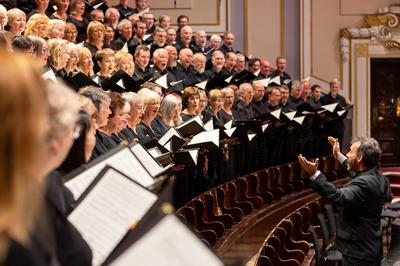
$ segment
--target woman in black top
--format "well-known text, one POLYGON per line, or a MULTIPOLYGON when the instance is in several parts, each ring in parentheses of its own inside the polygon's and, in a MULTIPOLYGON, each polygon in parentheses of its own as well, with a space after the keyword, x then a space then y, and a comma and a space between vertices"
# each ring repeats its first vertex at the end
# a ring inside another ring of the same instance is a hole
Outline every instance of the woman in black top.
POLYGON ((34 224, 42 205, 42 192, 44 188, 44 178, 46 171, 43 163, 46 159, 44 146, 48 132, 48 120, 47 97, 45 90, 46 85, 41 76, 41 70, 28 57, 3 51, 0 54, 0 100, 0 106, 8 106, 0 109, 0 119, 2 123, 2 138, 0 138, 0 191, 1 197, 0 204, 1 208, 0 215, 1 222, 0 227, 0 260, 2 265, 48 265, 40 263, 32 248, 33 244, 29 238, 34 224))
POLYGON ((108 119, 107 125, 99 128, 99 130, 103 140, 103 144, 105 145, 108 150, 110 150, 118 146, 119 143, 123 143, 124 141, 119 134, 122 129, 126 123, 123 118, 125 118, 124 113, 125 100, 121 96, 119 93, 112 92, 109 93, 111 100, 110 105, 110 109, 111 113, 108 119))
POLYGON ((108 48, 106 48, 97 51, 95 57, 97 64, 99 68, 99 72, 96 74, 98 78, 99 83, 100 83, 106 79, 109 79, 112 75, 114 71, 115 63, 115 55, 114 51, 108 48))
POLYGON ((60 173, 54 170, 63 162, 70 149, 75 137, 78 137, 80 132, 80 125, 76 123, 78 117, 79 107, 79 102, 76 95, 68 88, 60 84, 52 83, 47 86, 48 107, 50 116, 50 125, 47 143, 46 144, 46 153, 47 157, 45 162, 46 170, 49 173, 47 179, 47 185, 45 193, 45 204, 34 231, 33 238, 33 249, 42 261, 42 265, 90 265, 92 260, 92 254, 90 248, 76 228, 68 221, 67 216, 72 209, 71 205, 73 201, 72 193, 63 185, 60 173))
POLYGON ((66 174, 86 163, 91 158, 95 143, 95 123, 91 117, 84 111, 80 111, 79 116, 77 123, 78 127, 76 132, 74 132, 74 142, 67 156, 61 165, 58 169, 61 173, 66 174))
POLYGON ((50 54, 50 66, 57 77, 64 78, 67 74, 66 70, 65 69, 67 62, 69 59, 69 54, 67 53, 68 45, 68 41, 60 39, 52 39, 48 41, 48 42, 50 54))
POLYGON ((200 97, 198 88, 194 87, 188 87, 184 89, 182 97, 182 104, 183 110, 181 114, 182 119, 184 122, 197 115, 198 115, 198 112, 200 97))
POLYGON ((137 92, 143 97, 144 101, 144 113, 142 117, 141 121, 139 125, 137 125, 137 131, 140 138, 145 138, 143 137, 149 136, 152 138, 156 138, 156 136, 154 132, 151 127, 152 121, 154 120, 158 113, 160 106, 160 95, 150 89, 144 88, 137 92))
POLYGON ((56 12, 53 13, 50 17, 50 19, 59 19, 65 21, 67 20, 67 12, 69 8, 70 1, 68 0, 55 0, 55 4, 57 8, 56 12))
POLYGON ((137 134, 136 126, 140 123, 142 116, 144 112, 144 102, 142 96, 136 93, 132 92, 129 92, 122 95, 125 100, 130 104, 131 110, 130 108, 129 118, 127 122, 127 126, 121 131, 121 133, 125 138, 130 143, 134 141, 138 141, 139 139, 138 132, 137 134))
POLYGON ((87 40, 84 44, 84 47, 88 48, 91 52, 93 57, 94 57, 97 51, 104 48, 110 48, 110 46, 105 44, 104 43, 104 38, 105 28, 103 24, 97 21, 93 21, 88 24, 87 31, 87 40))
POLYGON ((78 31, 78 42, 81 42, 86 40, 86 29, 89 23, 89 20, 85 17, 83 16, 85 11, 85 4, 83 0, 71 0, 70 7, 70 15, 68 15, 67 22, 69 22, 75 25, 78 31))

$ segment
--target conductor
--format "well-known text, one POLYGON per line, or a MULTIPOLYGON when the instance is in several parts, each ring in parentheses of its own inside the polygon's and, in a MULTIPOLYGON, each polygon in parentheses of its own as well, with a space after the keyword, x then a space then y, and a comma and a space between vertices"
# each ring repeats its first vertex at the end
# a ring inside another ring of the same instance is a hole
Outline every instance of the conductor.
POLYGON ((372 138, 357 138, 353 141, 349 152, 344 156, 340 151, 339 140, 332 137, 328 137, 328 141, 332 146, 334 156, 348 172, 351 180, 341 188, 337 188, 332 184, 328 182, 324 174, 318 170, 318 159, 311 161, 307 160, 304 156, 300 155, 298 157, 300 163, 305 172, 309 174, 312 181, 311 186, 314 190, 322 196, 334 202, 339 208, 336 241, 336 247, 343 254, 342 266, 353 265, 380 265, 382 257, 382 232, 380 222, 382 208, 385 202, 390 201, 391 197, 391 192, 389 182, 386 177, 382 175, 378 169, 380 157, 382 152, 378 142, 372 138))

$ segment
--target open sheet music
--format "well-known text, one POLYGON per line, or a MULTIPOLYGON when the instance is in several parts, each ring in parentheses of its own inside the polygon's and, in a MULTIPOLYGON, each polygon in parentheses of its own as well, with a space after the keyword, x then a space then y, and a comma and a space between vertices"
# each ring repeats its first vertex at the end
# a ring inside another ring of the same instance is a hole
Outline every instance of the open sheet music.
POLYGON ((170 127, 166 133, 158 140, 159 144, 163 146, 174 136, 178 137, 179 138, 183 138, 180 134, 174 127, 170 127))
POLYGON ((219 139, 220 141, 219 129, 215 129, 217 130, 205 131, 204 131, 194 136, 191 141, 188 142, 187 147, 195 147, 214 148, 219 147, 219 139))
POLYGON ((89 245, 93 253, 93 260, 92 262, 94 266, 101 265, 108 256, 122 239, 128 231, 130 227, 138 222, 157 200, 157 196, 146 189, 112 168, 106 168, 98 178, 92 187, 68 217, 69 221, 79 230, 85 240, 89 245))
POLYGON ((163 167, 152 157, 148 151, 143 148, 144 147, 139 144, 138 144, 131 146, 131 150, 134 154, 139 160, 142 164, 145 167, 152 177, 155 177, 159 175, 168 169, 163 167))
POLYGON ((176 128, 180 134, 184 137, 191 136, 195 135, 205 130, 204 127, 202 120, 200 116, 196 116, 188 120, 182 124, 176 127, 176 128))
POLYGON ((199 149, 182 149, 184 150, 180 150, 174 153, 174 162, 177 164, 181 164, 190 167, 196 166, 198 161, 198 159, 199 149))
POLYGON ((72 193, 75 199, 78 199, 82 194, 89 186, 93 181, 96 177, 106 165, 112 166, 140 184, 147 187, 153 185, 155 181, 139 161, 130 150, 126 146, 124 148, 113 154, 105 159, 99 158, 101 161, 97 163, 94 162, 93 166, 92 166, 84 171, 65 183, 65 185, 72 193))
POLYGON ((219 266, 223 264, 216 255, 209 250, 187 227, 180 222, 178 218, 173 215, 168 215, 161 220, 147 233, 143 236, 110 265, 115 266, 130 266, 135 265, 148 266, 160 265, 189 266, 219 266))

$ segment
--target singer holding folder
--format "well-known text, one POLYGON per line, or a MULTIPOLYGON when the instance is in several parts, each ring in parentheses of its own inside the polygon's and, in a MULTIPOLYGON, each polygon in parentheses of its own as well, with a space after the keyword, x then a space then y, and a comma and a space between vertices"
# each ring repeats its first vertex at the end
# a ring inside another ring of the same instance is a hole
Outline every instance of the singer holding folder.
POLYGON ((45 173, 43 163, 45 158, 44 145, 48 129, 47 109, 45 84, 41 76, 40 69, 29 60, 21 55, 6 53, 0 49, 0 107, 0 116, 2 124, 0 143, 0 191, 1 195, 0 208, 0 265, 40 265, 31 249, 32 244, 29 238, 41 204, 40 195, 44 187, 44 177, 45 173), (16 77, 18 74, 18 79, 9 77, 16 77))

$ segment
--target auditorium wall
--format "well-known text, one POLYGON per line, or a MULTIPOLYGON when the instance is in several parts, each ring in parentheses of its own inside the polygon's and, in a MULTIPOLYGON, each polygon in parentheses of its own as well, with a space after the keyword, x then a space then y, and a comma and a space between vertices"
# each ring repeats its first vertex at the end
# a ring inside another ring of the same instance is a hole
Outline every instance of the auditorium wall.
MULTIPOLYGON (((172 24, 176 26, 176 19, 181 13, 190 16, 190 23, 194 29, 204 29, 209 33, 222 33, 228 30, 232 31, 236 34, 235 48, 250 55, 269 59, 274 66, 274 59, 280 55, 287 56, 289 64, 288 71, 295 78, 302 78, 310 76, 313 82, 318 83, 327 89, 329 80, 335 77, 343 79, 343 74, 341 70, 341 63, 339 43, 339 32, 341 28, 350 27, 365 27, 363 17, 368 14, 376 14, 377 9, 392 4, 394 0, 376 0, 370 1, 358 0, 233 0, 149 0, 152 11, 157 16, 164 14, 170 15, 172 24)), ((107 0, 111 4, 117 4, 119 0, 107 0)), ((348 92, 344 87, 343 95, 348 96, 348 92)), ((130 5, 134 6, 134 0, 130 0, 130 5)))
MULTIPOLYGON (((320 83, 327 89, 329 80, 335 77, 343 79, 343 74, 341 70, 341 60, 339 42, 339 32, 341 28, 354 27, 358 28, 365 27, 364 16, 370 14, 376 14, 378 8, 388 6, 395 2, 387 0, 376 0, 372 1, 354 0, 301 0, 301 22, 302 26, 301 39, 301 76, 305 77, 310 76, 314 82, 320 83)), ((343 94, 350 97, 348 88, 344 88, 343 94)))

